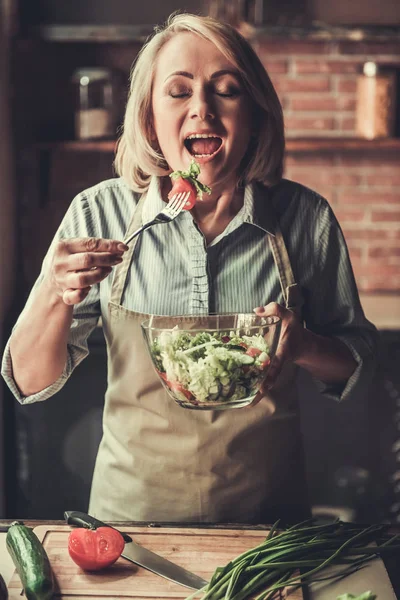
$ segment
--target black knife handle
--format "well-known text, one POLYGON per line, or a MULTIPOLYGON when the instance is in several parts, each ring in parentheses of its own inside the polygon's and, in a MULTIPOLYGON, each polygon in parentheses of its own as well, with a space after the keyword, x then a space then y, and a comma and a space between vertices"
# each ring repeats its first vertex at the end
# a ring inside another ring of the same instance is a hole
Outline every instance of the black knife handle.
MULTIPOLYGON (((85 513, 77 511, 64 511, 64 518, 68 524, 73 525, 80 527, 91 528, 96 529, 100 527, 109 527, 118 531, 118 530, 111 526, 85 513)), ((124 532, 119 532, 123 537, 126 543, 132 542, 132 538, 124 532)))

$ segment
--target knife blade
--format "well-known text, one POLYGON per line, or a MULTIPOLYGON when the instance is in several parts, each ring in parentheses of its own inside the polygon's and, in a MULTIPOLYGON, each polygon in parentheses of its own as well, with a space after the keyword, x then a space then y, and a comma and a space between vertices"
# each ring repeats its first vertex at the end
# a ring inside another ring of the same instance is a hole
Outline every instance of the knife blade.
POLYGON ((77 511, 64 511, 64 518, 68 524, 80 527, 110 527, 117 530, 123 537, 125 541, 125 547, 121 555, 125 559, 169 580, 192 589, 200 589, 209 584, 207 581, 163 557, 139 545, 127 534, 85 513, 77 511))

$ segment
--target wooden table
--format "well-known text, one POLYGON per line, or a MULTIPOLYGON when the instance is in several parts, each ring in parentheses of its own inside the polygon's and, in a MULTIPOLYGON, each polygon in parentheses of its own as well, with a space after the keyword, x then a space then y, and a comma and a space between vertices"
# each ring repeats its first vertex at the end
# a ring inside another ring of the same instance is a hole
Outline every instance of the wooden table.
MULTIPOLYGON (((371 562, 371 571, 365 571, 361 578, 357 580, 357 585, 351 584, 354 579, 346 578, 341 584, 341 589, 331 591, 336 593, 314 592, 310 593, 311 600, 336 600, 337 593, 352 592, 360 593, 369 589, 377 594, 382 584, 381 580, 385 580, 383 587, 384 593, 378 594, 378 600, 392 600, 400 597, 400 579, 399 558, 395 559, 385 559, 385 566, 395 593, 393 595, 381 561, 375 561, 371 562), (374 563, 380 563, 373 567, 374 563)), ((5 546, 5 528, 11 524, 12 520, 0 521, 0 573, 8 585, 14 572, 14 567, 5 546)), ((266 526, 222 525, 196 525, 190 524, 190 529, 203 530, 217 530, 221 534, 226 530, 234 529, 238 531, 245 530, 253 530, 260 533, 266 530, 266 526)), ((171 527, 177 530, 189 528, 187 524, 168 523, 155 525, 148 523, 119 523, 113 524, 117 527, 145 528, 149 531, 161 532, 160 528, 171 527)), ((61 525, 66 536, 65 521, 36 521, 20 519, 28 526, 35 528, 41 526, 56 527, 61 525)), ((392 527, 390 533, 400 533, 400 528, 392 527)), ((360 578, 360 573, 350 576, 360 578)), ((190 565, 183 565, 190 569, 190 565)))

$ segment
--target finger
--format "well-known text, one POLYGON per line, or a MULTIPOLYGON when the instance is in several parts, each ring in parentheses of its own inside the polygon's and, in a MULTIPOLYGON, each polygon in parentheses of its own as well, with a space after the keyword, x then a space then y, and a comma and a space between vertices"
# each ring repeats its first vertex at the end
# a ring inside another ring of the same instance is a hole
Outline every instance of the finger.
POLYGON ((256 314, 260 316, 275 316, 282 317, 284 313, 286 310, 284 307, 279 304, 275 302, 271 302, 265 306, 261 306, 254 309, 253 309, 256 314))
POLYGON ((89 270, 95 267, 115 266, 123 261, 121 254, 113 254, 105 252, 85 252, 83 253, 77 253, 69 255, 66 265, 66 271, 74 271, 89 270))
POLYGON ((265 392, 263 392, 262 390, 258 392, 253 400, 247 407, 247 408, 252 407, 258 404, 261 400, 265 394, 265 392))
POLYGON ((284 362, 284 355, 282 352, 276 354, 271 363, 268 369, 266 377, 263 383, 263 389, 266 391, 270 390, 276 382, 282 370, 284 362))
POLYGON ((104 279, 111 273, 112 269, 111 267, 99 267, 92 270, 84 271, 72 272, 68 274, 65 279, 65 288, 80 289, 93 285, 98 283, 104 279))
POLYGON ((89 285, 88 287, 79 289, 68 289, 64 290, 63 295, 63 300, 65 304, 70 305, 74 305, 79 303, 85 299, 90 291, 91 287, 89 285))
POLYGON ((122 242, 118 240, 107 239, 91 237, 86 238, 68 238, 58 241, 58 250, 68 254, 73 254, 81 252, 103 252, 118 253, 125 252, 128 248, 128 246, 122 242))

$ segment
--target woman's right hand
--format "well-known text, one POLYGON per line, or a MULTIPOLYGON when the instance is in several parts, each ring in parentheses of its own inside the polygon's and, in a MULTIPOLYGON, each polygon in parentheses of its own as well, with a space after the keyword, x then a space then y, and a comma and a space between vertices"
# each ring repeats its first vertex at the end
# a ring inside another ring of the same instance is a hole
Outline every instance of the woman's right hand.
POLYGON ((45 274, 45 280, 55 294, 67 305, 77 304, 84 300, 88 294, 92 285, 99 283, 109 275, 113 267, 121 262, 123 254, 128 248, 124 243, 114 240, 98 238, 71 238, 60 240, 54 245, 45 274))

